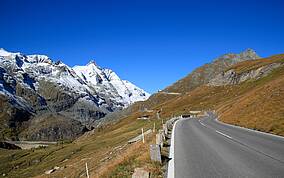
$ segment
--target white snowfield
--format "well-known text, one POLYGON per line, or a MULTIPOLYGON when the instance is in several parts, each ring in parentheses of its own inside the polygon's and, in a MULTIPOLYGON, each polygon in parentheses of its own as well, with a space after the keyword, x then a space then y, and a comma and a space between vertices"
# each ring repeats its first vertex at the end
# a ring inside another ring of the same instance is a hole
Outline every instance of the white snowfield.
MULTIPOLYGON (((91 95, 95 96, 98 105, 104 105, 106 99, 111 101, 124 108, 137 101, 147 100, 150 94, 126 80, 121 80, 116 74, 116 73, 109 69, 104 69, 100 67, 93 61, 85 66, 76 66, 72 68, 61 62, 53 62, 48 56, 42 55, 26 55, 19 53, 12 53, 0 48, 0 67, 3 69, 13 68, 14 72, 16 69, 16 80, 26 87, 37 90, 40 80, 50 81, 63 88, 69 88, 65 91, 75 92, 81 95, 91 95), (23 78, 24 74, 26 74, 35 81, 29 82, 23 78)), ((3 93, 7 93, 4 88, 0 81, 0 91, 3 93)), ((92 98, 85 97, 87 102, 94 101, 92 98)), ((2 75, 5 76, 9 74, 5 73, 2 75)))

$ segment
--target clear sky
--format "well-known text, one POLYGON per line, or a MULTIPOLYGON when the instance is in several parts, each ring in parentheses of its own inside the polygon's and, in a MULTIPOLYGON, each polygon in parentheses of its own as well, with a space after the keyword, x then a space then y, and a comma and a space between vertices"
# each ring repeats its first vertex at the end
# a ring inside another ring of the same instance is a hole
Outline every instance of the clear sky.
POLYGON ((265 1, 259 0, 255 1, 229 0, 222 1, 214 0, 207 1, 153 0, 89 0, 80 0, 76 1, 70 0, 0 0, 0 47, 10 51, 19 51, 26 54, 45 54, 54 59, 60 59, 70 66, 87 64, 90 59, 95 59, 100 66, 113 69, 121 78, 129 80, 147 91, 152 93, 167 86, 186 75, 195 68, 227 52, 239 52, 247 48, 254 48, 259 55, 265 57, 273 54, 284 53, 284 1, 269 0, 265 1))

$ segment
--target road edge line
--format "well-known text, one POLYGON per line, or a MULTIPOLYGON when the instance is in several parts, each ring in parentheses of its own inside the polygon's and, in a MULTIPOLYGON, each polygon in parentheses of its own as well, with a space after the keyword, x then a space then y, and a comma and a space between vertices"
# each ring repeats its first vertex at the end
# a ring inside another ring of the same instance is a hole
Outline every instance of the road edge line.
POLYGON ((174 123, 171 135, 171 140, 170 149, 169 158, 171 158, 171 159, 168 164, 167 177, 168 178, 174 178, 174 142, 175 136, 174 132, 175 134, 175 129, 177 122, 181 121, 179 120, 178 120, 174 123))
POLYGON ((228 124, 223 122, 218 119, 218 117, 217 117, 214 119, 217 123, 231 127, 236 128, 242 129, 250 132, 253 132, 269 136, 274 137, 281 139, 284 139, 284 137, 282 136, 277 135, 269 133, 256 130, 255 130, 248 128, 243 127, 235 125, 228 124))

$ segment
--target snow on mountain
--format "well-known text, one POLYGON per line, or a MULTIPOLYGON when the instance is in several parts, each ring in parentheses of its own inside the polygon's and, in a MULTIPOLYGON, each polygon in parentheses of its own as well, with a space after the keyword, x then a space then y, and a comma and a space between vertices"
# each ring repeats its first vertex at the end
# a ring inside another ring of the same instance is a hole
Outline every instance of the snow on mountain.
POLYGON ((23 72, 29 73, 32 77, 37 78, 44 78, 55 82, 66 87, 74 89, 77 92, 83 92, 94 89, 96 93, 97 93, 101 96, 107 95, 116 101, 120 103, 125 107, 137 101, 141 101, 146 100, 149 96, 149 94, 140 88, 125 80, 121 80, 116 73, 109 69, 103 69, 97 65, 93 60, 85 66, 76 66, 71 68, 63 63, 54 63, 48 56, 42 55, 23 55, 19 53, 14 53, 8 52, 1 48, 0 51, 0 55, 2 58, 2 64, 13 66, 22 73, 23 72))
MULTIPOLYGON (((72 68, 61 62, 53 62, 48 56, 42 55, 26 55, 19 53, 12 53, 0 48, 0 104, 4 103, 8 108, 17 110, 16 115, 12 115, 7 112, 7 117, 11 117, 9 122, 20 122, 14 125, 21 125, 22 120, 18 121, 19 116, 17 114, 18 111, 24 112, 26 117, 20 118, 24 121, 31 119, 36 121, 28 122, 36 125, 38 124, 47 126, 50 129, 42 128, 45 132, 34 133, 33 130, 31 137, 34 139, 46 139, 47 135, 52 135, 47 138, 55 139, 57 133, 56 128, 59 126, 50 124, 54 124, 54 121, 49 123, 47 115, 60 114, 56 118, 67 118, 67 125, 74 127, 74 121, 79 122, 83 126, 92 127, 97 123, 95 122, 109 113, 122 109, 137 101, 147 100, 149 94, 131 83, 120 79, 111 69, 104 69, 100 67, 93 61, 85 66, 76 66, 72 68), (44 118, 41 123, 34 118, 44 118)), ((68 130, 63 130, 61 134, 65 137, 68 130)), ((82 130, 81 126, 76 126, 76 130, 82 130)))
POLYGON ((122 103, 126 106, 127 106, 137 101, 142 101, 147 99, 150 95, 146 92, 141 89, 128 81, 124 80, 121 80, 116 73, 109 69, 104 69, 100 67, 93 61, 91 61, 85 66, 74 66, 73 69, 79 77, 89 85, 95 88, 99 93, 103 93, 107 92, 108 93, 118 101, 122 103))

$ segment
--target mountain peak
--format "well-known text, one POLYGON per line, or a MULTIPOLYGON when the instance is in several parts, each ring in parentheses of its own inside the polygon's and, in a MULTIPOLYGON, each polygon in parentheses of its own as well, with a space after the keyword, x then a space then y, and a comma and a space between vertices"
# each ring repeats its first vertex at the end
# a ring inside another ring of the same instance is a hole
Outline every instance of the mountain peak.
POLYGON ((256 52, 256 51, 250 48, 247 48, 246 50, 240 53, 240 55, 242 58, 251 59, 259 59, 260 57, 256 52))
POLYGON ((92 65, 98 66, 95 60, 90 60, 88 64, 87 65, 87 66, 92 65))
POLYGON ((233 64, 239 62, 247 60, 253 60, 258 59, 261 57, 255 52, 256 51, 250 48, 248 48, 246 49, 238 54, 239 53, 228 53, 223 55, 219 57, 212 61, 216 62, 220 62, 223 63, 224 61, 229 62, 233 62, 233 64))

